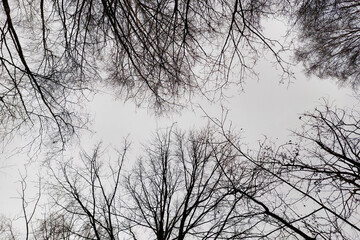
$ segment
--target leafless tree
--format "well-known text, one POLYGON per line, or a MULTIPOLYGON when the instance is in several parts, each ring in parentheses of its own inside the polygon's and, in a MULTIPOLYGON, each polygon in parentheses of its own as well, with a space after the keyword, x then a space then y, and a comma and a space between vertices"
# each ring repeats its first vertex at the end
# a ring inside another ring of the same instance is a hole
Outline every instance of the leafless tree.
POLYGON ((359 72, 360 64, 360 25, 359 21, 360 9, 360 5, 359 1, 353 0, 348 1, 334 0, 293 0, 292 5, 291 16, 296 20, 295 25, 298 30, 297 33, 299 37, 297 55, 298 60, 303 61, 306 68, 309 73, 322 77, 331 77, 337 79, 342 83, 356 88, 360 82, 360 76, 359 72))
POLYGON ((49 21, 55 20, 44 12, 44 0, 37 3, 33 1, 10 1, 4 0, 1 4, 1 18, 0 59, 1 63, 0 74, 2 79, 0 87, 1 139, 10 138, 17 134, 25 134, 32 130, 34 138, 30 143, 37 145, 44 143, 63 148, 69 137, 74 133, 75 129, 81 127, 86 120, 81 118, 75 113, 78 109, 77 104, 81 101, 80 94, 77 90, 86 90, 83 82, 79 76, 81 71, 67 58, 57 51, 62 48, 58 38, 51 42, 41 44, 48 36, 45 32, 45 18, 49 21), (40 26, 44 26, 42 35, 40 26))
POLYGON ((146 150, 135 169, 127 178, 126 187, 130 195, 127 208, 131 211, 125 217, 128 221, 128 228, 134 239, 140 239, 144 228, 149 230, 148 234, 152 234, 155 239, 182 239, 186 238, 203 239, 283 239, 303 237, 305 239, 315 239, 305 229, 301 229, 282 213, 278 203, 274 203, 270 196, 279 183, 278 179, 274 179, 272 174, 264 172, 256 156, 251 158, 250 153, 245 153, 237 148, 234 143, 235 139, 224 139, 210 127, 202 132, 192 133, 187 136, 183 134, 169 132, 164 135, 158 135, 152 146, 146 150))
POLYGON ((3 0, 1 6, 0 25, 0 75, 2 79, 0 91, 1 126, 7 127, 1 132, 6 136, 17 131, 27 132, 30 128, 38 132, 38 138, 40 142, 49 134, 54 134, 51 138, 52 142, 65 143, 78 127, 83 127, 84 119, 79 116, 78 106, 84 98, 79 97, 88 89, 93 89, 93 85, 104 82, 112 84, 124 99, 133 99, 139 104, 143 102, 160 111, 182 105, 186 98, 197 92, 220 89, 227 84, 232 73, 239 77, 237 82, 241 82, 245 73, 252 68, 255 59, 262 53, 258 50, 263 48, 272 51, 277 62, 283 63, 277 51, 281 47, 276 41, 272 41, 262 34, 260 19, 276 12, 276 5, 273 0, 191 1, 175 1, 105 0, 100 1, 68 0, 64 1, 54 0, 11 1, 3 0), (209 82, 211 87, 205 88, 209 82))
POLYGON ((224 185, 224 175, 221 171, 220 164, 227 165, 233 160, 234 156, 231 150, 225 145, 215 147, 211 142, 210 132, 204 132, 197 134, 193 133, 188 136, 170 131, 162 136, 159 132, 156 138, 139 161, 137 165, 126 179, 126 189, 130 196, 128 207, 129 213, 124 217, 128 220, 129 228, 133 233, 138 228, 140 235, 146 229, 151 230, 151 236, 159 240, 172 239, 184 239, 190 236, 196 238, 215 239, 221 236, 222 231, 226 232, 228 228, 227 221, 232 217, 233 207, 237 200, 231 196, 233 191, 224 185))
POLYGON ((134 167, 125 177, 123 184, 120 173, 126 150, 122 152, 116 164, 105 166, 101 160, 99 148, 96 148, 92 155, 83 155, 81 164, 70 161, 51 168, 49 191, 51 200, 46 205, 47 213, 33 224, 31 235, 39 239, 118 239, 122 238, 139 239, 148 239, 153 237, 157 239, 250 239, 297 238, 301 236, 306 239, 314 239, 281 212, 282 208, 271 199, 272 193, 279 184, 272 174, 263 172, 259 162, 258 156, 252 157, 250 153, 244 153, 234 146, 234 138, 231 142, 225 139, 210 126, 202 131, 185 133, 171 130, 164 134, 159 132, 134 167))
POLYGON ((20 189, 18 192, 21 203, 21 213, 19 217, 15 217, 11 218, 4 216, 6 215, 0 217, 0 239, 6 239, 11 240, 24 239, 28 240, 31 239, 32 233, 32 225, 35 221, 35 213, 39 207, 39 203, 42 195, 41 179, 39 178, 35 188, 35 194, 28 193, 34 190, 33 188, 29 189, 29 187, 27 167, 25 167, 24 173, 20 173, 20 189), (20 230, 16 228, 15 222, 21 222, 21 226, 25 229, 20 230))
POLYGON ((1 216, 0 219, 0 236, 2 239, 11 240, 15 240, 19 237, 18 236, 14 229, 13 225, 13 221, 5 216, 1 216))
POLYGON ((64 235, 69 239, 120 239, 119 233, 123 231, 119 222, 119 211, 121 210, 120 199, 120 184, 121 170, 127 149, 128 145, 126 143, 124 151, 119 153, 116 163, 112 165, 105 166, 105 162, 101 162, 101 153, 98 145, 91 155, 82 154, 82 164, 78 164, 74 162, 59 163, 61 168, 51 167, 51 175, 54 181, 49 183, 50 198, 51 207, 49 216, 40 222, 40 236, 45 236, 49 234, 56 234, 50 236, 53 238, 64 235), (104 171, 104 168, 112 171, 108 172, 104 171), (54 222, 48 222, 53 220, 57 220, 54 222))
POLYGON ((359 223, 360 219, 359 211, 360 207, 360 172, 359 143, 360 115, 355 109, 350 112, 325 106, 303 116, 304 126, 303 132, 296 133, 301 141, 287 144, 276 153, 268 155, 266 159, 274 159, 272 168, 290 184, 289 192, 298 193, 297 205, 307 204, 309 209, 314 209, 306 217, 306 227, 320 239, 357 239, 360 235, 359 223))
POLYGON ((26 180, 27 178, 27 172, 25 175, 21 175, 21 179, 20 183, 21 185, 21 189, 20 196, 22 204, 22 210, 25 223, 25 239, 28 240, 30 236, 31 232, 31 223, 33 219, 41 197, 41 181, 39 181, 38 190, 37 194, 34 198, 30 200, 27 198, 25 193, 27 189, 27 184, 28 184, 26 180), (28 208, 31 203, 32 205, 31 209, 28 208))
MULTIPOLYGON (((316 233, 311 232, 305 225, 306 221, 307 213, 296 208, 292 204, 301 201, 302 197, 300 193, 304 193, 292 183, 283 177, 279 171, 275 171, 274 159, 278 159, 278 152, 267 145, 267 141, 260 142, 259 149, 250 149, 242 143, 241 139, 234 129, 229 128, 225 128, 226 118, 226 113, 223 119, 210 119, 219 129, 222 141, 226 142, 231 145, 239 157, 236 161, 236 165, 232 169, 232 171, 226 171, 224 167, 223 169, 229 184, 233 191, 243 198, 246 202, 247 209, 251 212, 243 220, 249 223, 255 223, 250 229, 239 234, 240 239, 252 238, 259 239, 317 239, 316 233), (295 195, 290 195, 290 201, 285 201, 283 196, 287 196, 292 189, 298 190, 295 195)), ((313 224, 309 223, 310 227, 313 224)))
POLYGON ((101 161, 99 147, 90 155, 83 155, 81 164, 61 161, 60 168, 51 168, 50 195, 52 205, 48 205, 49 213, 42 219, 38 220, 29 236, 35 236, 39 239, 56 239, 60 237, 66 239, 118 239, 122 238, 139 239, 336 239, 357 239, 359 235, 359 169, 357 165, 359 152, 359 122, 355 111, 348 115, 341 111, 326 108, 304 116, 308 120, 304 126, 304 132, 298 133, 303 142, 289 142, 277 148, 265 141, 261 143, 259 149, 249 150, 234 131, 227 131, 224 126, 224 122, 213 119, 213 125, 201 131, 184 133, 170 129, 164 134, 159 132, 129 172, 122 177, 120 173, 127 148, 121 153, 115 164, 105 166, 105 162, 101 161))
POLYGON ((44 215, 36 221, 35 225, 32 230, 33 237, 37 240, 56 240, 60 239, 65 240, 77 239, 81 239, 80 234, 78 235, 74 232, 75 226, 73 225, 76 221, 73 219, 66 219, 67 215, 58 214, 54 211, 48 215, 44 215))
MULTIPOLYGON (((264 209, 268 216, 272 218, 282 225, 269 232, 273 234, 281 233, 276 238, 289 238, 289 231, 286 236, 282 231, 291 230, 295 239, 299 236, 305 239, 358 239, 360 234, 359 224, 360 220, 359 209, 360 205, 359 194, 359 150, 359 112, 355 109, 345 110, 333 108, 326 105, 317 109, 312 113, 307 113, 300 117, 304 121, 303 130, 296 133, 299 141, 291 141, 279 146, 266 139, 260 143, 260 148, 255 151, 257 155, 247 154, 233 129, 226 130, 224 124, 226 117, 222 120, 212 119, 222 132, 222 136, 246 159, 241 165, 253 165, 259 172, 260 177, 254 176, 256 180, 263 179, 271 187, 264 190, 255 190, 261 197, 248 195, 247 197, 264 209)), ((234 183, 234 188, 241 192, 241 188, 235 186, 236 182, 228 175, 229 182, 234 183)), ((241 194, 247 195, 246 191, 241 194)))

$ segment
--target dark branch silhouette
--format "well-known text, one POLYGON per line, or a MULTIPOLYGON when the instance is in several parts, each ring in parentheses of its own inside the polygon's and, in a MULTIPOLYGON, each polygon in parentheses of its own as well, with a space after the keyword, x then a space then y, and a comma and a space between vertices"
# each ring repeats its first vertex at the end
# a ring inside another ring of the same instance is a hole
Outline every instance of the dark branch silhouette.
POLYGON ((244 75, 251 72, 255 61, 262 53, 258 49, 267 49, 271 51, 277 63, 285 70, 284 63, 277 52, 282 46, 277 42, 266 38, 262 33, 260 21, 275 12, 276 7, 270 0, 244 1, 235 0, 231 1, 162 1, 154 2, 134 0, 98 1, 73 0, 60 1, 56 0, 12 1, 4 0, 1 5, 0 48, 0 75, 2 79, 0 91, 0 111, 4 137, 13 134, 24 133, 31 129, 37 132, 39 142, 45 141, 50 134, 51 142, 64 145, 73 134, 86 123, 84 116, 79 115, 79 107, 85 99, 82 95, 88 90, 95 90, 94 85, 111 85, 115 92, 124 99, 132 99, 138 104, 146 104, 152 109, 159 112, 180 108, 188 102, 194 94, 203 94, 210 99, 213 92, 219 92, 231 82, 241 83, 244 79, 244 75), (231 74, 240 76, 236 79, 229 78, 231 74))

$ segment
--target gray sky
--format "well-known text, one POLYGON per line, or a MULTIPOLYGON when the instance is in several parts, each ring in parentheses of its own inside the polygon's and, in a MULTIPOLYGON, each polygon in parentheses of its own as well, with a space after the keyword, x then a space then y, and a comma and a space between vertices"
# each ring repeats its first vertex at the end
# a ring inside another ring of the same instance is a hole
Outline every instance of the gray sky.
MULTIPOLYGON (((242 93, 239 88, 233 87, 227 91, 227 95, 232 97, 221 103, 212 104, 201 98, 195 99, 192 111, 185 109, 179 113, 172 114, 168 116, 158 117, 151 115, 147 109, 137 107, 131 102, 124 103, 110 94, 97 94, 88 107, 94 118, 92 127, 93 133, 83 133, 81 140, 81 146, 89 151, 93 145, 100 141, 106 145, 121 148, 123 138, 129 135, 133 144, 132 150, 135 155, 141 143, 145 143, 157 129, 170 127, 172 123, 176 122, 178 127, 184 130, 206 125, 208 121, 200 108, 195 105, 199 104, 211 117, 221 118, 222 110, 221 104, 229 110, 228 120, 236 130, 242 129, 243 141, 253 145, 265 135, 273 139, 278 138, 281 143, 289 138, 290 133, 289 129, 297 129, 300 125, 299 114, 312 110, 317 106, 324 103, 324 98, 338 107, 350 107, 355 104, 355 100, 350 89, 344 88, 339 88, 334 81, 326 80, 320 80, 315 77, 310 78, 305 76, 300 65, 293 68, 295 76, 291 84, 279 84, 280 72, 274 69, 272 64, 261 60, 256 69, 259 73, 259 81, 252 79, 247 80, 242 93)), ((27 156, 23 154, 9 157, 9 152, 5 152, 0 155, 1 160, 0 171, 0 213, 4 214, 19 215, 21 210, 21 204, 16 191, 20 189, 19 180, 19 171, 24 172, 24 165, 27 161, 27 156)), ((38 171, 38 163, 33 163, 28 171, 28 175, 34 177, 38 171)), ((77 154, 78 147, 74 147, 70 152, 77 154)), ((13 142, 14 146, 20 144, 21 138, 17 142, 13 142)), ((29 189, 35 184, 29 182, 29 189)), ((271 34, 279 34, 279 32, 275 31, 271 34)))
MULTIPOLYGON (((349 88, 341 88, 333 81, 306 77, 301 71, 301 66, 297 66, 295 77, 290 84, 279 84, 279 72, 273 69, 271 63, 262 62, 258 67, 259 71, 259 82, 253 79, 247 80, 244 86, 244 92, 240 92, 240 88, 234 87, 226 92, 228 96, 233 96, 221 103, 209 103, 204 99, 198 98, 194 100, 193 109, 185 109, 178 113, 171 114, 167 116, 155 116, 149 113, 148 109, 135 107, 134 103, 117 100, 113 94, 97 94, 92 101, 88 103, 90 111, 93 117, 92 133, 83 133, 81 140, 81 146, 86 149, 100 141, 106 146, 121 147, 123 138, 129 136, 133 144, 132 150, 136 152, 139 143, 145 143, 157 129, 170 127, 175 121, 178 127, 184 130, 206 125, 208 121, 203 111, 195 105, 199 104, 211 117, 221 118, 222 112, 221 104, 229 110, 228 120, 237 131, 242 129, 243 141, 253 145, 265 135, 273 139, 277 138, 285 142, 291 133, 289 130, 293 130, 300 126, 301 122, 298 118, 301 113, 312 110, 317 106, 324 103, 324 99, 339 107, 351 106, 356 103, 349 88)), ((2 166, 0 170, 1 191, 0 204, 0 212, 5 212, 9 209, 6 205, 15 200, 8 197, 17 197, 16 189, 19 185, 19 176, 18 167, 23 172, 23 165, 27 160, 27 155, 18 155, 8 158, 8 153, 4 152, 0 157, 9 159, 2 160, 2 166)), ((15 142, 13 146, 19 144, 15 142)))

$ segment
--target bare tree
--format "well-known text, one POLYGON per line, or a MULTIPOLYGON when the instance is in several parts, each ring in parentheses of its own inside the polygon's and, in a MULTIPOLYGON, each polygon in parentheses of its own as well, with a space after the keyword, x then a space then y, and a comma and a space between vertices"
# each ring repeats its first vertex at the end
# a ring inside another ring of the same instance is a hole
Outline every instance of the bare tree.
MULTIPOLYGON (((225 127, 227 113, 225 113, 222 119, 209 118, 219 131, 221 142, 226 142, 231 145, 238 156, 233 167, 229 170, 222 168, 229 185, 238 196, 244 199, 245 204, 248 213, 239 215, 238 219, 244 220, 236 223, 245 225, 250 224, 251 227, 245 231, 236 231, 240 239, 252 238, 259 239, 317 239, 315 234, 305 227, 307 214, 305 211, 299 211, 292 204, 301 201, 302 197, 303 191, 287 179, 282 176, 280 171, 276 171, 274 166, 276 165, 274 159, 277 159, 279 153, 271 146, 267 145, 267 141, 260 142, 259 149, 250 149, 244 144, 239 136, 234 129, 225 127), (291 189, 297 194, 290 194, 290 201, 285 201, 283 196, 288 196, 291 189)), ((309 226, 313 225, 309 222, 309 226)), ((244 208, 239 208, 243 211, 244 208)))
MULTIPOLYGON (((355 110, 348 112, 341 109, 335 109, 325 106, 301 117, 304 119, 304 131, 297 133, 301 141, 287 144, 278 151, 276 155, 268 155, 268 159, 277 159, 272 161, 273 169, 288 182, 292 184, 288 192, 297 192, 298 197, 297 204, 305 204, 314 210, 306 216, 306 227, 320 239, 357 239, 360 235, 359 220, 360 197, 359 193, 360 181, 360 160, 359 155, 360 151, 359 128, 359 113, 355 110)), ((290 198, 283 198, 285 202, 290 198)))
MULTIPOLYGON (((107 165, 102 160, 98 146, 92 155, 82 154, 82 163, 60 161, 60 165, 51 168, 50 175, 53 179, 49 181, 49 198, 46 214, 32 223, 26 235, 41 239, 119 239, 123 238, 136 239, 280 239, 312 239, 347 238, 351 231, 355 233, 348 238, 356 236, 358 230, 357 223, 358 194, 357 179, 353 180, 350 175, 330 174, 326 164, 306 165, 306 161, 312 163, 325 159, 318 156, 304 155, 287 146, 299 146, 288 143, 276 149, 265 142, 260 144, 260 149, 248 150, 239 137, 232 131, 226 131, 222 122, 213 121, 219 128, 211 126, 201 131, 186 134, 171 130, 164 134, 158 133, 155 138, 145 150, 132 170, 122 178, 120 172, 127 148, 121 153, 115 163, 107 165)), ((305 147, 303 151, 312 152, 312 145, 305 147)), ((336 166, 341 163, 334 163, 328 167, 336 166)), ((350 135, 356 131, 349 131, 350 135)))
MULTIPOLYGON (((186 134, 171 130, 164 134, 158 133, 150 146, 144 152, 134 168, 125 178, 125 193, 118 198, 123 204, 114 206, 111 214, 117 222, 116 228, 133 239, 139 239, 152 237, 158 239, 248 239, 357 239, 359 235, 359 158, 359 114, 355 111, 348 114, 341 110, 334 110, 327 107, 301 117, 305 120, 304 131, 299 133, 300 142, 290 142, 276 148, 267 141, 260 143, 260 149, 248 150, 236 133, 225 129, 223 120, 212 119, 217 128, 209 127, 203 131, 186 134)), ((61 196, 67 196, 67 200, 60 198, 56 201, 66 214, 71 213, 76 226, 81 226, 93 235, 81 235, 81 237, 105 238, 108 228, 103 219, 106 213, 103 201, 98 200, 102 193, 94 191, 91 195, 93 200, 89 200, 78 189, 86 189, 78 184, 82 181, 92 184, 91 171, 97 167, 88 167, 85 172, 80 171, 69 174, 72 167, 63 165, 62 171, 67 178, 67 185, 58 179, 56 191, 61 196), (92 222, 100 225, 93 230, 92 222), (85 208, 76 203, 82 203, 85 208)), ((95 189, 102 189, 101 185, 95 185, 95 189)))
POLYGON ((140 235, 146 228, 152 231, 151 235, 160 240, 171 239, 184 239, 189 236, 206 239, 211 238, 215 239, 228 229, 227 223, 234 209, 232 205, 236 204, 236 199, 231 196, 232 192, 224 183, 224 175, 221 171, 220 164, 228 165, 235 157, 226 144, 215 147, 211 142, 211 132, 191 133, 187 135, 170 131, 163 135, 158 133, 156 138, 139 161, 134 169, 126 179, 126 189, 130 196, 127 207, 129 211, 125 217, 128 221, 128 228, 135 234, 137 228, 140 235))
POLYGON ((134 0, 98 1, 69 0, 63 1, 54 0, 14 1, 2 0, 1 9, 0 61, 1 61, 0 75, 2 79, 0 91, 0 119, 6 136, 10 133, 32 129, 39 132, 38 137, 40 142, 49 134, 54 134, 51 138, 52 142, 65 143, 78 127, 82 127, 85 121, 79 114, 77 106, 85 99, 80 97, 86 89, 90 89, 102 79, 115 87, 121 96, 127 99, 133 99, 139 104, 143 102, 160 111, 182 105, 193 93, 221 88, 227 84, 232 73, 240 76, 237 82, 241 82, 245 73, 253 68, 254 60, 262 53, 257 50, 262 48, 271 50, 277 62, 283 63, 277 51, 279 44, 263 36, 260 22, 261 18, 275 13, 277 5, 270 0, 242 1, 237 0, 227 1, 220 0, 212 1, 158 1, 154 2, 134 0), (196 70, 202 68, 202 74, 196 70), (210 82, 211 88, 205 88, 210 82))
MULTIPOLYGON (((74 224, 77 222, 73 219, 67 219, 68 215, 59 214, 54 211, 48 215, 44 214, 41 218, 36 221, 32 231, 33 233, 34 239, 39 240, 56 240, 60 239, 64 240, 79 239, 85 239, 80 237, 83 236, 76 233, 74 224)), ((80 233, 84 235, 84 232, 80 233)))
POLYGON ((219 127, 225 140, 231 144, 245 160, 239 166, 245 166, 254 165, 253 173, 260 172, 254 176, 254 181, 264 181, 268 188, 256 189, 254 196, 243 190, 245 184, 235 185, 238 180, 232 179, 231 174, 227 174, 227 178, 237 192, 245 196, 257 206, 263 209, 268 218, 262 220, 263 225, 270 224, 273 228, 263 237, 289 238, 290 236, 296 239, 300 236, 305 239, 358 239, 360 234, 359 224, 360 220, 359 209, 360 205, 359 196, 359 156, 360 152, 359 127, 359 112, 355 110, 348 110, 336 109, 326 106, 316 109, 314 113, 305 114, 299 118, 304 120, 303 131, 297 133, 299 141, 290 141, 282 145, 277 146, 266 139, 260 143, 260 149, 255 150, 256 155, 246 152, 232 129, 228 130, 224 127, 226 116, 223 120, 211 119, 219 127))
POLYGON ((25 223, 25 239, 28 240, 30 236, 31 232, 31 224, 33 219, 40 200, 42 191, 41 188, 41 182, 39 179, 38 190, 38 191, 36 195, 33 199, 27 199, 25 193, 27 189, 27 184, 28 184, 26 180, 27 178, 27 172, 26 172, 25 176, 21 175, 21 182, 20 180, 21 185, 21 189, 20 196, 22 204, 22 210, 25 223), (30 212, 29 209, 29 205, 31 204, 34 205, 30 208, 30 212))
POLYGON ((65 143, 77 128, 81 127, 86 120, 79 118, 77 104, 81 101, 80 94, 77 90, 85 90, 84 82, 79 75, 80 70, 67 58, 60 51, 62 45, 54 46, 59 39, 54 39, 54 42, 45 42, 49 36, 45 33, 45 18, 49 21, 57 21, 53 17, 46 15, 44 8, 44 0, 39 3, 20 1, 11 1, 3 0, 1 6, 1 30, 0 47, 1 51, 0 58, 1 63, 0 74, 2 79, 0 87, 0 119, 2 127, 1 134, 2 139, 10 137, 16 134, 24 134, 32 131, 35 135, 30 144, 40 145, 44 143, 63 148, 65 143), (43 35, 41 30, 43 25, 43 35))
POLYGON ((36 222, 35 215, 39 207, 39 203, 42 196, 42 189, 41 178, 39 178, 35 188, 35 194, 28 193, 34 190, 33 188, 29 189, 29 182, 27 168, 25 165, 25 169, 24 173, 20 173, 20 189, 18 192, 21 203, 21 212, 20 216, 10 218, 5 216, 0 216, 0 238, 3 239, 13 240, 20 239, 25 239, 27 240, 32 239, 31 237, 33 233, 32 228, 32 223, 36 222), (21 223, 23 230, 17 229, 17 224, 14 223, 21 223))
POLYGON ((106 166, 106 170, 111 170, 110 173, 103 170, 105 163, 100 160, 101 154, 98 145, 92 155, 82 154, 82 164, 78 165, 73 162, 60 163, 60 169, 56 168, 51 168, 51 175, 55 181, 50 181, 49 186, 51 200, 48 202, 52 203, 49 216, 40 222, 38 235, 43 236, 50 234, 52 238, 64 235, 70 239, 120 239, 119 235, 122 231, 118 216, 121 209, 120 200, 121 195, 119 191, 122 164, 124 160, 128 145, 125 144, 124 152, 118 152, 119 156, 115 164, 106 166), (52 220, 57 220, 51 224, 52 220))
POLYGON ((13 221, 10 219, 4 216, 1 216, 0 219, 0 236, 2 239, 11 240, 16 240, 18 237, 17 233, 14 229, 13 225, 13 221))
POLYGON ((306 230, 298 227, 292 220, 282 213, 278 203, 274 204, 273 199, 269 198, 279 183, 278 179, 274 179, 272 174, 264 172, 261 167, 260 160, 242 151, 234 143, 236 139, 225 139, 213 131, 211 127, 202 132, 192 133, 187 136, 183 134, 169 132, 164 135, 158 135, 152 146, 148 148, 133 171, 127 178, 126 188, 130 195, 127 208, 130 212, 125 217, 128 221, 128 228, 134 239, 140 238, 144 228, 149 230, 153 237, 157 239, 182 239, 186 238, 203 239, 285 239, 291 237, 296 239, 300 236, 306 239, 314 239, 306 230))
POLYGON ((359 72, 360 64, 360 26, 359 22, 360 8, 359 1, 353 0, 349 1, 333 0, 294 0, 292 8, 292 17, 296 20, 295 24, 298 29, 297 33, 299 37, 297 55, 298 60, 303 61, 307 71, 320 77, 331 77, 337 79, 343 84, 350 85, 355 88, 360 84, 360 76, 359 72))

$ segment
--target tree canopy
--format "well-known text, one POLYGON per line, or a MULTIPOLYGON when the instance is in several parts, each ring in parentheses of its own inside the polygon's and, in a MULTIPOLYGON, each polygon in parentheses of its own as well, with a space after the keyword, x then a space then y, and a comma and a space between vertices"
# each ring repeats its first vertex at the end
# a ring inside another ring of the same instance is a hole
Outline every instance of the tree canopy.
POLYGON ((183 105, 184 101, 193 94, 222 88, 230 81, 242 82, 244 74, 252 69, 255 60, 262 52, 257 49, 262 48, 271 50, 277 62, 282 63, 280 57, 273 47, 277 43, 263 36, 260 21, 275 12, 274 2, 268 0, 248 1, 158 1, 120 0, 86 1, 82 0, 70 1, 47 0, 33 1, 13 1, 3 0, 0 17, 1 27, 0 53, 2 82, 0 96, 1 121, 7 133, 20 129, 38 128, 39 133, 56 133, 51 140, 64 143, 71 134, 86 121, 78 116, 77 106, 85 99, 80 96, 95 85, 104 83, 110 84, 123 99, 133 99, 137 104, 145 103, 157 111, 161 111, 183 105), (232 72, 238 76, 236 80, 228 78, 232 72))
POLYGON ((182 106, 195 94, 204 94, 209 98, 210 93, 219 92, 231 82, 242 83, 246 75, 251 72, 256 61, 263 51, 270 51, 275 62, 287 73, 287 67, 280 54, 284 49, 280 43, 263 35, 262 20, 268 17, 286 16, 293 19, 298 37, 297 59, 304 62, 308 72, 323 77, 332 77, 355 87, 359 81, 359 31, 358 20, 359 4, 355 1, 296 1, 258 0, 174 1, 170 0, 153 2, 136 0, 68 1, 53 0, 13 1, 3 0, 0 15, 1 27, 0 52, 1 70, 0 107, 3 138, 14 132, 25 132, 32 129, 38 133, 38 139, 48 136, 55 142, 64 144, 77 129, 84 127, 87 118, 81 114, 78 107, 86 98, 87 90, 97 89, 100 83, 110 85, 122 99, 131 99, 138 104, 147 104, 150 108, 160 112, 182 106))
POLYGON ((359 68, 360 70, 360 25, 359 21, 360 7, 359 1, 323 0, 305 0, 307 1, 294 0, 293 15, 295 20, 295 26, 298 30, 299 42, 296 54, 298 60, 303 62, 308 72, 324 78, 330 77, 335 79, 346 85, 350 85, 356 89, 360 82, 359 68))
MULTIPOLYGON (((155 111, 168 111, 184 105, 195 94, 221 93, 231 83, 241 84, 248 73, 253 73, 256 62, 265 51, 270 52, 277 65, 287 74, 287 67, 280 54, 286 47, 264 35, 262 20, 269 17, 284 17, 291 23, 297 37, 295 54, 298 61, 303 62, 308 73, 326 78, 330 77, 356 90, 359 84, 360 8, 358 1, 316 0, 217 0, 211 1, 171 0, 153 1, 131 0, 18 0, 14 1, 2 0, 0 16, 0 138, 4 142, 13 136, 35 132, 30 146, 39 146, 45 142, 60 146, 61 151, 77 130, 86 126, 87 117, 80 109, 88 94, 106 85, 125 100, 131 99, 137 104, 146 104, 155 111)), ((183 132, 172 127, 156 133, 135 158, 129 152, 130 145, 126 141, 122 148, 106 160, 100 144, 90 153, 82 151, 79 157, 62 158, 58 155, 51 155, 43 165, 47 177, 40 178, 34 198, 28 198, 27 175, 21 176, 19 190, 24 231, 20 233, 12 226, 13 221, 4 217, 0 217, 0 238, 12 239, 142 239, 173 240, 198 239, 360 239, 360 117, 358 108, 337 108, 326 104, 298 117, 302 122, 302 128, 294 133, 296 139, 279 145, 267 139, 261 141, 257 147, 248 147, 235 129, 226 127, 226 113, 219 119, 208 116, 208 124, 204 129, 183 132)))
MULTIPOLYGON (((62 159, 56 162, 52 161, 48 170, 49 174, 44 183, 47 199, 43 206, 38 205, 42 190, 33 199, 26 197, 26 178, 21 181, 21 197, 25 222, 26 236, 30 239, 56 239, 60 237, 67 239, 156 239, 160 240, 183 239, 358 239, 360 235, 359 218, 359 130, 357 113, 346 114, 340 109, 325 107, 303 116, 304 120, 303 131, 297 133, 300 139, 277 145, 265 139, 258 148, 246 149, 237 132, 225 130, 223 123, 213 119, 213 124, 199 131, 181 132, 172 128, 158 133, 146 146, 135 162, 128 158, 129 143, 125 143, 123 151, 117 151, 117 158, 105 160, 104 153, 98 145, 90 154, 82 153, 80 161, 62 159), (34 218, 33 214, 40 207, 47 209, 41 218, 34 218), (124 168, 124 161, 133 162, 131 169, 124 168)), ((8 220, 2 219, 0 236, 15 239, 16 232, 8 220)))

